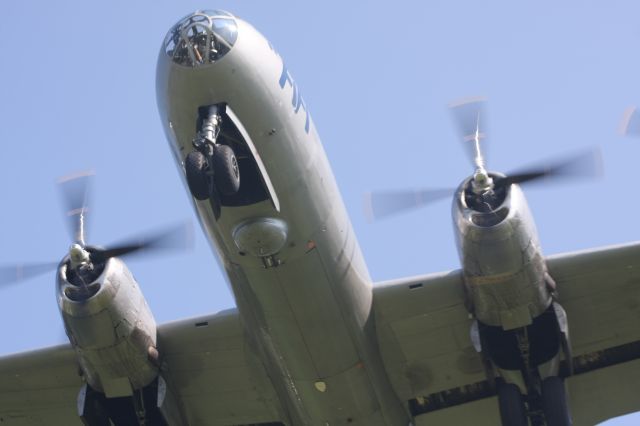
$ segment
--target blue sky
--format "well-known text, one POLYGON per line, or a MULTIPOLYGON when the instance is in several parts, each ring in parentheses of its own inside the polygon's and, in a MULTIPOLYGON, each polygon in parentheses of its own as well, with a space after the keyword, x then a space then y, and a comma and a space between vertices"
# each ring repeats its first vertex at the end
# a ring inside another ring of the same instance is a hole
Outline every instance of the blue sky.
MULTIPOLYGON (((362 194, 368 190, 426 186, 455 187, 471 171, 444 105, 462 97, 482 95, 489 99, 489 168, 504 171, 587 147, 601 147, 606 175, 601 179, 525 190, 537 223, 544 251, 550 254, 639 239, 637 221, 638 198, 630 191, 640 151, 637 141, 620 137, 617 131, 624 109, 640 102, 638 87, 640 28, 637 24, 640 5, 635 1, 497 2, 452 1, 338 2, 253 1, 204 3, 191 1, 46 2, 26 0, 3 3, 0 42, 3 58, 0 73, 0 139, 3 143, 0 172, 2 191, 0 263, 60 259, 69 244, 54 179, 76 170, 96 170, 89 242, 103 245, 141 231, 194 217, 160 126, 155 101, 155 63, 165 32, 182 16, 198 8, 223 8, 249 21, 264 34, 281 53, 302 91, 329 157, 373 278, 377 281, 459 267, 450 220, 450 202, 443 201, 431 207, 375 224, 367 223, 362 212, 362 194)), ((197 231, 194 251, 129 262, 159 323, 233 307, 233 300, 204 238, 197 231)), ((53 273, 3 289, 0 301, 0 354, 57 344, 65 340, 55 299, 53 273)), ((638 417, 609 423, 619 425, 638 423, 638 417)))

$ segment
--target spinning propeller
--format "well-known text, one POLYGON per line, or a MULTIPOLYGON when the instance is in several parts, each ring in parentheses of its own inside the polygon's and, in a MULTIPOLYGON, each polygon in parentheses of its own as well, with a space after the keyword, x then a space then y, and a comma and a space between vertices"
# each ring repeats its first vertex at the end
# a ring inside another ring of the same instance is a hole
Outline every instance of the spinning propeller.
MULTIPOLYGON (((95 265, 104 264, 109 258, 129 256, 136 254, 150 254, 155 251, 166 249, 184 249, 190 246, 193 239, 190 224, 183 224, 133 238, 106 248, 87 245, 86 240, 87 217, 89 212, 90 184, 94 175, 90 172, 84 172, 59 179, 58 183, 64 204, 68 227, 73 242, 69 250, 69 260, 70 268, 76 272, 81 268, 91 268, 95 265)), ((58 266, 60 262, 39 262, 4 266, 0 267, 0 284, 7 284, 28 279, 53 270, 58 266)))
MULTIPOLYGON (((570 157, 535 165, 503 176, 489 173, 485 168, 486 162, 483 152, 486 136, 484 129, 486 122, 486 101, 481 98, 473 98, 450 105, 453 120, 459 133, 466 152, 474 168, 474 173, 470 181, 470 195, 478 200, 479 204, 491 206, 491 200, 495 193, 506 190, 511 184, 522 184, 545 180, 549 182, 563 178, 600 176, 602 170, 600 152, 596 148, 570 157)), ((452 195, 456 189, 452 188, 441 189, 419 188, 420 189, 372 192, 365 195, 365 214, 372 220, 376 220, 399 213, 416 209, 452 195)))
POLYGON ((623 120, 620 127, 620 133, 624 136, 633 137, 637 138, 640 137, 640 113, 637 108, 632 106, 626 109, 623 116, 623 120))

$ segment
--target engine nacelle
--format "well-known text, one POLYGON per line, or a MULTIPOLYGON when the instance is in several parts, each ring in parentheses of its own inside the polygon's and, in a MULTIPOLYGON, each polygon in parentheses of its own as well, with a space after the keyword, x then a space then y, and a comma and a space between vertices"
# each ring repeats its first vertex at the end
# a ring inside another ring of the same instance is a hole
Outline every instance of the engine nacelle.
POLYGON ((95 390, 104 393, 108 398, 127 396, 151 383, 158 375, 158 353, 156 349, 156 323, 139 286, 124 263, 115 257, 100 265, 90 283, 79 282, 69 267, 69 260, 67 256, 60 265, 57 277, 57 297, 66 332, 78 356, 80 366, 88 384, 95 390))
POLYGON ((483 323, 490 326, 499 326, 507 330, 530 325, 533 320, 548 309, 552 301, 551 282, 537 237, 537 232, 523 193, 517 185, 510 185, 503 194, 498 194, 495 205, 487 205, 486 211, 468 202, 469 178, 458 189, 453 205, 453 219, 459 254, 461 260, 470 311, 483 323))

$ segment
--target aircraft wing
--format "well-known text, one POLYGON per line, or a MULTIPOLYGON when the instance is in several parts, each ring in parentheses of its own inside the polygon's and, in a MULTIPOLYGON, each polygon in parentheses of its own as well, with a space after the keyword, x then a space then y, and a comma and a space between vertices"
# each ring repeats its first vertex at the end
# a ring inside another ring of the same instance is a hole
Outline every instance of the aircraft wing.
MULTIPOLYGON (((500 423, 495 392, 486 379, 482 361, 474 349, 470 339, 471 321, 464 306, 462 278, 460 271, 449 272, 380 283, 374 287, 375 316, 383 359, 393 385, 400 397, 408 402, 413 414, 417 416, 417 424, 495 425, 500 423)), ((567 312, 576 374, 567 380, 575 425, 592 425, 607 419, 640 409, 640 279, 640 242, 631 244, 553 256, 547 259, 551 276, 557 281, 560 302, 567 312)))
MULTIPOLYGON (((217 314, 160 325, 158 332, 159 346, 162 350, 167 369, 163 375, 182 403, 188 424, 195 425, 244 425, 257 423, 274 422, 278 420, 275 395, 262 365, 249 348, 236 310, 229 310, 217 314)), ((66 425, 82 424, 76 413, 76 398, 82 384, 74 351, 69 344, 7 356, 0 358, 0 424, 10 426, 55 425, 66 425)))

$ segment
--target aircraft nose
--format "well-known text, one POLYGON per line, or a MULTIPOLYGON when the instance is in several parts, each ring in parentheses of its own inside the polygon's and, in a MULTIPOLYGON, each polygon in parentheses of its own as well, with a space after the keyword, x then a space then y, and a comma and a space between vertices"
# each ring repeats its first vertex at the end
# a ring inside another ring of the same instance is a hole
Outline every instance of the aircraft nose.
POLYGON ((231 50, 237 38, 237 24, 235 18, 227 12, 218 10, 200 10, 183 17, 168 33, 164 42, 164 51, 174 63, 181 66, 194 68, 210 65, 219 60, 231 50))

